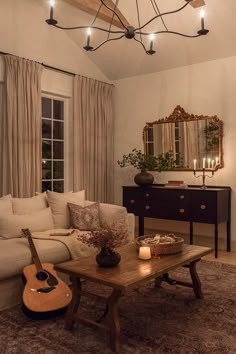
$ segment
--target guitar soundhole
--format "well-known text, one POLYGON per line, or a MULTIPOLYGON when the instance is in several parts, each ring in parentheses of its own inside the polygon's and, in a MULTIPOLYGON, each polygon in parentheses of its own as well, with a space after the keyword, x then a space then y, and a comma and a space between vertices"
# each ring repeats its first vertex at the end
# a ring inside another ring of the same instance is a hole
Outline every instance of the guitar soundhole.
POLYGON ((48 279, 48 275, 47 272, 43 271, 39 271, 36 275, 36 278, 41 281, 48 279))

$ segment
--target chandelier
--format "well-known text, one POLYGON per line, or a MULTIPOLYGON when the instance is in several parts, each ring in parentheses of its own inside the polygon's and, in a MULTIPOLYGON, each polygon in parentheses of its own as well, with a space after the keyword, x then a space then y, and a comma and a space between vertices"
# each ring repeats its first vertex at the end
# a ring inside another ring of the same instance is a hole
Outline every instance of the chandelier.
MULTIPOLYGON (((54 0, 50 0, 50 17, 46 20, 47 24, 60 29, 66 30, 87 29, 87 43, 83 48, 87 51, 95 51, 108 42, 123 39, 121 38, 133 39, 142 46, 146 54, 151 55, 155 54, 154 45, 154 40, 155 36, 164 33, 191 38, 195 38, 206 34, 210 31, 205 28, 204 19, 204 10, 202 9, 200 13, 201 19, 200 28, 195 34, 191 35, 171 30, 169 30, 164 20, 165 16, 177 13, 183 10, 187 6, 192 3, 193 5, 197 0, 184 0, 184 4, 178 9, 161 13, 155 0, 149 0, 154 10, 154 16, 150 18, 147 22, 141 25, 139 6, 138 0, 136 0, 136 8, 138 23, 138 28, 130 25, 126 25, 124 21, 121 17, 118 11, 118 6, 119 0, 114 1, 114 7, 107 5, 106 0, 100 0, 101 3, 91 24, 82 26, 64 27, 58 24, 58 22, 54 17, 54 0), (111 19, 108 28, 96 26, 95 23, 103 6, 111 12, 111 19), (92 43, 91 37, 92 31, 101 31, 107 33, 107 38, 95 47, 92 46, 91 41, 92 43), (164 28, 163 30, 148 32, 144 29, 158 18, 162 21, 164 28), (112 27, 114 18, 119 21, 121 29, 115 31, 112 27), (144 40, 142 39, 149 35, 149 48, 147 49, 144 40)), ((201 4, 205 4, 203 0, 201 4)))

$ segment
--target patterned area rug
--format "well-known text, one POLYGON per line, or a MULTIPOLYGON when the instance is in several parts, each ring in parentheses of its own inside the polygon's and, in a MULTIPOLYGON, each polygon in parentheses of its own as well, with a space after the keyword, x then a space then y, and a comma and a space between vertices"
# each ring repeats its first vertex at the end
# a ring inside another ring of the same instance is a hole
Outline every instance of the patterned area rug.
MULTIPOLYGON (((199 300, 194 297, 192 289, 179 286, 173 286, 163 283, 162 288, 154 288, 154 283, 149 281, 138 289, 129 292, 120 302, 121 336, 121 353, 146 354, 150 353, 161 354, 165 353, 186 354, 194 353, 205 354, 236 354, 236 267, 228 265, 205 261, 201 261, 198 265, 198 273, 201 279, 204 296, 204 300, 199 300)), ((22 313, 20 307, 16 307, 0 313, 0 354, 24 354, 28 353, 47 354, 82 353, 107 354, 111 353, 105 333, 82 324, 71 332, 64 329, 63 316, 51 320, 41 321, 33 321, 26 318, 22 313)), ((90 316, 100 317, 105 306, 101 303, 97 303, 85 297, 81 305, 81 310, 90 316)), ((171 277, 189 281, 189 274, 187 268, 182 268, 170 273, 171 277)), ((98 292, 104 293, 104 288, 98 287, 98 292)))

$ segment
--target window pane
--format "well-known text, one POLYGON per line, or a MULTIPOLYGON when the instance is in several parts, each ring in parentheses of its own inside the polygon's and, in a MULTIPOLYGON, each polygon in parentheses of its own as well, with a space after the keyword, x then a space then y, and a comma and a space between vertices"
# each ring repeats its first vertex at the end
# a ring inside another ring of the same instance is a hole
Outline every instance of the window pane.
POLYGON ((52 145, 51 141, 43 140, 42 143, 42 158, 45 159, 51 159, 52 157, 52 148, 51 150, 52 145))
POLYGON ((52 162, 50 161, 42 161, 42 179, 51 179, 52 177, 52 162))
POLYGON ((47 118, 52 118, 52 113, 51 115, 52 109, 51 110, 52 105, 52 100, 48 98, 44 97, 42 97, 42 117, 47 118))
POLYGON ((53 191, 60 192, 64 192, 64 181, 54 181, 53 184, 53 191))
POLYGON ((43 181, 42 184, 42 192, 49 190, 52 190, 52 182, 48 181, 43 181))
POLYGON ((54 161, 53 164, 53 178, 56 179, 64 179, 64 161, 54 161))
POLYGON ((153 141, 153 128, 148 128, 148 141, 153 141))
POLYGON ((51 129, 52 121, 50 120, 42 119, 42 138, 51 138, 51 129))
POLYGON ((53 145, 53 158, 56 159, 64 159, 64 142, 55 142, 54 140, 53 145))
POLYGON ((60 120, 64 120, 64 103, 63 101, 53 100, 53 118, 56 119, 60 120))
POLYGON ((63 122, 55 121, 53 123, 53 138, 55 139, 59 139, 63 140, 64 138, 64 124, 63 122))

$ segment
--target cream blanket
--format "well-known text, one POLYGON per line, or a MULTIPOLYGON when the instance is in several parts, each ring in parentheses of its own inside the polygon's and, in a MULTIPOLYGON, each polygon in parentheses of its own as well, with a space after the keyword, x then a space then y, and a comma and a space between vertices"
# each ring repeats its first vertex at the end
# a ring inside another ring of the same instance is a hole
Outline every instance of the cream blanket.
POLYGON ((88 256, 96 253, 96 249, 92 247, 90 247, 84 243, 78 240, 78 236, 84 233, 83 231, 70 229, 51 229, 53 230, 49 230, 42 232, 32 232, 32 237, 36 239, 49 240, 55 240, 55 241, 63 243, 69 252, 73 260, 76 259, 88 256), (70 235, 66 236, 51 236, 51 233, 56 233, 54 232, 58 232, 65 233, 70 232, 70 235))

